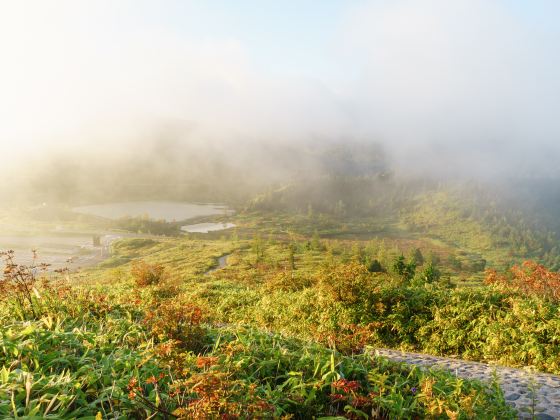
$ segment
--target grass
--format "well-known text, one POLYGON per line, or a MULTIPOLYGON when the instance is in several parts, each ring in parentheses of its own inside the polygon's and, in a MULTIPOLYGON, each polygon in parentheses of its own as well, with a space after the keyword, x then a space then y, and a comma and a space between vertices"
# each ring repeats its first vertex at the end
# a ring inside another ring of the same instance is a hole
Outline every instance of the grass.
MULTIPOLYGON (((448 288, 445 283, 426 284, 415 281, 406 285, 392 273, 367 273, 363 265, 357 262, 356 248, 348 241, 322 241, 318 250, 305 241, 295 243, 294 270, 289 267, 290 244, 272 237, 261 245, 262 255, 258 258, 251 240, 230 241, 181 239, 165 240, 158 244, 149 244, 144 248, 134 247, 134 257, 165 266, 169 276, 181 286, 181 293, 203 308, 218 323, 250 325, 256 328, 326 345, 335 341, 342 351, 364 344, 385 346, 442 355, 458 356, 473 360, 492 361, 511 366, 533 366, 542 371, 559 373, 557 341, 560 336, 560 326, 554 314, 559 310, 557 304, 536 297, 529 298, 517 293, 506 293, 487 286, 448 288), (355 287, 360 291, 354 296, 335 296, 328 284, 341 284, 349 290, 355 287), (217 257, 230 254, 227 267, 207 275, 203 274, 214 265, 217 257), (348 279, 357 280, 357 286, 353 286, 348 279)), ((132 288, 128 262, 115 272, 102 270, 88 273, 89 278, 106 278, 110 282, 119 282, 132 288)), ((126 239, 117 249, 121 252, 128 248, 126 239)))
POLYGON ((99 265, 70 275, 70 283, 36 283, 29 305, 38 305, 35 312, 16 310, 18 303, 10 289, 1 289, 0 328, 0 417, 53 418, 284 418, 514 418, 496 384, 488 386, 475 381, 464 381, 444 372, 420 370, 374 357, 369 349, 380 346, 494 362, 512 366, 532 366, 545 372, 560 373, 558 303, 538 296, 482 285, 483 271, 471 269, 487 246, 473 247, 473 236, 461 243, 453 240, 458 235, 472 235, 477 229, 445 231, 436 229, 433 236, 409 230, 400 218, 340 220, 322 215, 241 213, 233 220, 239 227, 230 231, 172 237, 127 238, 114 243, 112 257, 99 265), (414 278, 407 280, 392 271, 393 260, 403 253, 408 256, 419 248, 426 261, 418 264, 414 278), (422 276, 430 259, 442 274, 439 280, 428 281, 422 276), (229 255, 226 267, 208 274, 222 255, 229 255), (365 268, 373 260, 379 261, 384 271, 371 273, 365 268), (157 274, 140 283, 143 269, 157 274))
POLYGON ((303 418, 332 416, 390 418, 412 418, 430 415, 457 418, 481 417, 514 418, 500 393, 493 393, 484 385, 474 381, 463 381, 442 372, 423 371, 372 357, 368 353, 350 356, 314 343, 308 343, 242 326, 216 326, 207 317, 204 324, 192 321, 177 334, 177 318, 164 316, 177 301, 185 309, 184 296, 178 295, 161 300, 161 287, 148 287, 131 296, 123 287, 95 291, 64 287, 42 294, 41 313, 37 319, 16 320, 8 310, 0 311, 0 414, 5 417, 32 418, 210 418, 224 415, 228 418, 303 418), (150 324, 152 310, 158 312, 156 322, 150 324))

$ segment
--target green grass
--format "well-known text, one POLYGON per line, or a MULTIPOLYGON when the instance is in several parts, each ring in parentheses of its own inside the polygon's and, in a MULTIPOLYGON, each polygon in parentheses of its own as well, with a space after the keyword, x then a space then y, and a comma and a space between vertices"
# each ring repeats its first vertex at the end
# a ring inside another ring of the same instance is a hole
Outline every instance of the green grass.
POLYGON ((372 357, 371 346, 382 346, 518 366, 532 366, 542 371, 560 373, 560 326, 557 303, 537 297, 528 297, 482 285, 483 271, 473 268, 484 257, 491 265, 500 264, 508 257, 505 248, 493 248, 496 236, 481 230, 481 224, 445 207, 445 196, 438 211, 430 211, 423 201, 413 220, 405 213, 392 216, 355 218, 317 214, 241 213, 231 219, 239 227, 225 232, 168 237, 130 238, 113 243, 112 256, 98 265, 70 275, 72 287, 60 286, 37 290, 38 317, 29 317, 29 312, 17 311, 13 296, 3 294, 0 310, 0 417, 51 418, 128 418, 164 417, 211 418, 227 413, 241 418, 262 417, 309 418, 345 416, 349 418, 514 418, 498 388, 461 380, 443 372, 419 370, 372 357), (420 248, 425 259, 437 260, 442 280, 426 284, 421 275, 427 264, 417 266, 416 276, 407 282, 390 270, 398 255, 408 255, 420 248), (136 261, 164 268, 158 284, 140 288, 131 270, 136 261), (373 260, 378 260, 386 272, 369 273, 365 267, 373 260), (222 255, 228 255, 228 267, 209 273, 222 255))
POLYGON ((0 415, 12 418, 107 418, 146 418, 153 415, 186 418, 213 418, 222 414, 243 418, 252 417, 270 418, 290 415, 299 418, 330 416, 362 417, 376 413, 376 417, 407 418, 456 415, 460 418, 487 416, 501 418, 513 418, 513 412, 506 406, 502 395, 475 381, 462 381, 449 374, 435 371, 424 371, 375 358, 368 354, 346 356, 317 344, 303 342, 241 326, 217 327, 210 324, 194 327, 205 345, 198 351, 164 335, 154 336, 146 320, 146 313, 153 307, 148 295, 158 292, 156 287, 142 291, 143 303, 133 304, 123 288, 103 292, 69 291, 55 297, 44 294, 41 317, 35 320, 17 320, 6 310, 0 311, 0 415))
MULTIPOLYGON (((473 360, 490 361, 512 366, 531 366, 543 371, 560 374, 558 346, 560 334, 560 324, 555 315, 559 309, 557 304, 541 299, 500 292, 490 287, 463 283, 463 287, 449 288, 444 283, 424 284, 419 277, 408 285, 391 273, 368 273, 358 261, 355 244, 350 241, 323 241, 316 250, 306 240, 295 242, 294 269, 289 264, 290 244, 272 237, 260 244, 261 254, 257 257, 254 241, 240 240, 235 242, 214 240, 173 239, 130 249, 125 241, 116 248, 121 251, 131 249, 129 256, 166 267, 167 276, 180 286, 181 294, 204 309, 218 323, 246 325, 300 339, 327 344, 335 342, 341 351, 351 351, 366 344, 397 348, 434 354, 457 356, 473 360), (227 267, 207 275, 206 271, 214 266, 218 257, 230 253, 227 267), (329 284, 345 288, 339 296, 329 284)), ((128 263, 115 270, 98 270, 85 274, 86 278, 104 279, 106 284, 116 282, 134 290, 128 263)), ((378 242, 371 244, 374 251, 378 242)))

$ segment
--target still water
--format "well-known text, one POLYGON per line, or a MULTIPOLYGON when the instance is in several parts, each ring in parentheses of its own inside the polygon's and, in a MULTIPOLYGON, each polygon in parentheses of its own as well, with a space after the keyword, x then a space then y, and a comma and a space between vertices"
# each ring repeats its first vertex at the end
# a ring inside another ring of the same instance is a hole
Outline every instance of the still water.
POLYGON ((194 224, 182 226, 180 230, 191 233, 206 233, 210 232, 223 230, 232 228, 236 226, 235 224, 231 223, 197 223, 199 224, 194 224))
POLYGON ((200 204, 176 202, 156 201, 142 201, 140 202, 131 202, 111 203, 78 207, 73 209, 74 212, 92 215, 110 219, 117 219, 128 216, 133 217, 141 217, 146 216, 151 219, 160 220, 164 220, 169 222, 186 220, 194 217, 218 215, 231 214, 231 210, 224 206, 213 204, 200 204))

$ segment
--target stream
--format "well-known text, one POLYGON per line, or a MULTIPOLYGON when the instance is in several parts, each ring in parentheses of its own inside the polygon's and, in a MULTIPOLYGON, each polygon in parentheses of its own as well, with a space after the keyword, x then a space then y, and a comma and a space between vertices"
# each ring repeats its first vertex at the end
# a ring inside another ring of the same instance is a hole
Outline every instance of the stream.
POLYGON ((208 275, 218 270, 225 268, 227 265, 227 260, 230 255, 231 257, 231 252, 230 254, 226 254, 219 257, 217 261, 218 261, 218 265, 216 267, 209 269, 211 270, 206 271, 205 275, 208 275))

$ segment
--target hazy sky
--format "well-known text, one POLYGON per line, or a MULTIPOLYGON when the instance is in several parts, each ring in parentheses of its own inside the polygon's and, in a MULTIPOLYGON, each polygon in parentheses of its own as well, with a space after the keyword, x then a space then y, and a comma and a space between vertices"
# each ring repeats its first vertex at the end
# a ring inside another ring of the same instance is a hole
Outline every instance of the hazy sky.
POLYGON ((63 147, 82 151, 95 147, 125 149, 133 142, 141 143, 153 127, 176 120, 189 127, 197 139, 234 142, 243 137, 263 141, 300 141, 310 138, 355 138, 387 144, 404 165, 455 170, 488 171, 491 166, 517 167, 522 161, 553 163, 560 152, 560 47, 559 2, 552 0, 396 0, 246 1, 36 0, 0 0, 0 164, 46 149, 52 153, 63 147))

